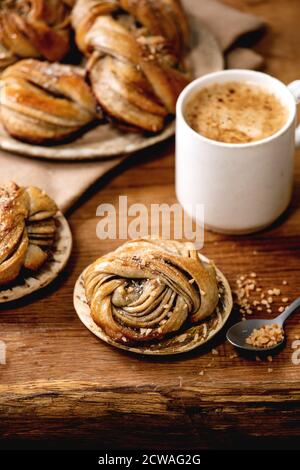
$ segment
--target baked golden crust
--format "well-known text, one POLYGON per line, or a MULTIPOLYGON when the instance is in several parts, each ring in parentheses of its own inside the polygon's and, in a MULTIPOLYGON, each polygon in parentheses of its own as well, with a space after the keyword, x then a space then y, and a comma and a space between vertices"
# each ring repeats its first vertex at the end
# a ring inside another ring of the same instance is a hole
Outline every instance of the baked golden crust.
POLYGON ((28 59, 19 62, 7 68, 3 73, 1 77, 0 111, 3 124, 10 135, 24 141, 36 143, 54 143, 71 136, 93 121, 96 117, 96 102, 90 89, 84 78, 84 72, 77 67, 53 63, 43 62, 33 59, 28 59))
POLYGON ((0 7, 0 69, 16 61, 21 58, 44 58, 50 61, 59 61, 65 56, 69 49, 70 21, 70 7, 75 3, 71 0, 2 0, 0 7))
POLYGON ((52 247, 54 243, 56 230, 55 222, 53 218, 57 212, 57 207, 54 201, 40 189, 35 187, 22 188, 14 183, 11 183, 0 189, 0 285, 4 285, 16 279, 21 271, 22 267, 35 271, 39 269, 48 257, 47 249, 52 247))
POLYGON ((213 265, 202 263, 193 244, 172 241, 152 240, 141 239, 126 243, 116 250, 100 258, 88 267, 84 275, 84 284, 87 301, 90 307, 93 320, 99 325, 110 338, 121 343, 132 344, 161 339, 169 335, 178 333, 183 327, 200 321, 213 313, 218 303, 218 289, 215 269, 213 265))
POLYGON ((97 100, 108 115, 122 123, 151 132, 158 132, 164 127, 166 115, 175 113, 176 101, 180 92, 191 79, 184 66, 184 57, 189 39, 189 33, 187 21, 179 0, 142 0, 138 1, 130 0, 78 0, 72 12, 72 23, 75 30, 77 44, 83 53, 90 57, 88 67, 91 83, 97 100))

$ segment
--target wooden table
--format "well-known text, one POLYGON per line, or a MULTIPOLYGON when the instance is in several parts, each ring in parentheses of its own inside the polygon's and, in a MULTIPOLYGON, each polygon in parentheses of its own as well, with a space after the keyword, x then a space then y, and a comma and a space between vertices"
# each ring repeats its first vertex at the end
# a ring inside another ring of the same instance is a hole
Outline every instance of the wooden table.
MULTIPOLYGON (((115 350, 94 337, 78 320, 72 305, 72 293, 75 280, 84 267, 100 255, 116 247, 119 242, 101 241, 96 238, 96 207, 102 202, 117 203, 119 194, 128 195, 129 202, 158 203, 174 203, 174 144, 169 142, 131 159, 90 192, 71 213, 69 219, 74 236, 74 250, 72 259, 63 275, 46 290, 2 309, 0 319, 0 339, 7 344, 7 364, 0 366, 0 431, 2 447, 42 445, 108 448, 223 448, 276 446, 287 447, 299 446, 300 366, 292 363, 292 345, 296 335, 300 335, 299 312, 287 323, 287 347, 275 356, 272 363, 244 357, 232 358, 233 348, 224 341, 224 332, 205 348, 179 358, 158 360, 138 357, 115 350), (218 349, 218 355, 211 354, 212 347, 218 349)), ((204 253, 215 260, 228 277, 233 286, 238 275, 255 271, 263 288, 279 287, 290 300, 300 294, 300 154, 298 150, 295 189, 292 205, 286 215, 270 229, 258 234, 239 238, 206 233, 204 253), (288 285, 282 286, 282 280, 288 280, 288 285)), ((300 77, 299 32, 300 5, 298 0, 270 0, 260 1, 226 0, 228 4, 265 17, 270 26, 269 34, 256 46, 267 58, 267 71, 287 82, 300 77)))

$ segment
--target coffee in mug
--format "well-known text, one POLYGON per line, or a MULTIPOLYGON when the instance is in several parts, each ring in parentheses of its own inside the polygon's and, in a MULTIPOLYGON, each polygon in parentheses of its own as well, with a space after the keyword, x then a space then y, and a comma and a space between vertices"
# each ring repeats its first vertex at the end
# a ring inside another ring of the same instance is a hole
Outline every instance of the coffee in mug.
POLYGON ((234 82, 216 83, 204 88, 200 89, 186 105, 185 117, 188 123, 196 132, 209 139, 221 142, 234 144, 235 143, 242 144, 262 140, 274 134, 282 128, 287 121, 288 113, 287 109, 274 94, 268 91, 264 87, 245 82, 232 81, 234 82))

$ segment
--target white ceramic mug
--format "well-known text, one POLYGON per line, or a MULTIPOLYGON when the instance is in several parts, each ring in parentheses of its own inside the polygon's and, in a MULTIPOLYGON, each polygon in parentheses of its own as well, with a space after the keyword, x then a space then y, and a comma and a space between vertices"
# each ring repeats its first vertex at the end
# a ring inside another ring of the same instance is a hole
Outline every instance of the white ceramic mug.
POLYGON ((285 210, 289 204, 292 192, 295 142, 295 128, 296 130, 296 144, 300 145, 300 128, 296 129, 296 103, 300 101, 300 81, 296 81, 287 86, 278 80, 264 73, 246 70, 227 70, 206 75, 190 83, 182 92, 177 103, 176 140, 176 191, 178 200, 189 215, 195 214, 191 209, 198 204, 204 204, 204 220, 198 221, 205 224, 206 228, 224 233, 239 234, 254 232, 263 229, 277 219, 285 210), (188 124, 185 118, 186 105, 200 89, 215 83, 223 83, 230 81, 245 82, 263 87, 279 98, 288 111, 288 117, 284 126, 276 133, 262 140, 243 144, 230 144, 211 140, 194 131, 188 124))

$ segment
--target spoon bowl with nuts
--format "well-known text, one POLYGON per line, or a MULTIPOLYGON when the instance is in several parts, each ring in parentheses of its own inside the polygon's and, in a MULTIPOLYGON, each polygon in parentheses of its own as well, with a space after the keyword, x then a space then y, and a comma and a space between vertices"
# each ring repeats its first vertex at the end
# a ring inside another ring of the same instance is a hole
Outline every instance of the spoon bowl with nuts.
POLYGON ((283 327, 286 319, 300 307, 300 297, 299 297, 294 301, 278 316, 272 319, 253 319, 239 322, 232 326, 227 332, 227 340, 236 347, 244 350, 253 351, 269 351, 279 347, 284 341, 284 331, 283 327))

